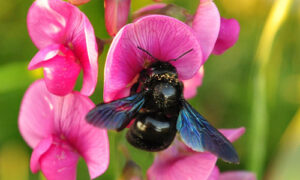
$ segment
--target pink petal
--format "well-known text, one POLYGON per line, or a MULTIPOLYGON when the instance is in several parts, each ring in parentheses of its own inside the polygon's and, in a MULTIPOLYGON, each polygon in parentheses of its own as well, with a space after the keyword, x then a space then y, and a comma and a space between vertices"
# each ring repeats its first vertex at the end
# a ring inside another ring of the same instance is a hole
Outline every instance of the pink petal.
POLYGON ((105 13, 105 22, 106 28, 108 32, 111 36, 115 36, 118 31, 125 25, 127 21, 130 8, 130 6, 131 0, 106 0, 104 1, 105 13))
POLYGON ((155 179, 156 180, 176 180, 180 179, 199 180, 206 180, 210 175, 213 172, 217 158, 213 155, 205 152, 206 153, 195 153, 191 155, 187 156, 179 156, 169 161, 161 161, 155 160, 151 167, 149 168, 147 172, 147 176, 149 180, 155 179))
POLYGON ((201 46, 203 55, 203 60, 206 61, 213 49, 219 33, 220 27, 220 15, 218 10, 216 6, 212 0, 200 0, 200 5, 199 5, 192 24, 192 28, 195 30, 196 34, 197 37, 201 46))
MULTIPOLYGON (((34 148, 44 139, 48 138, 49 136, 56 135, 56 141, 65 141, 77 151, 85 160, 88 166, 91 178, 97 177, 105 171, 108 165, 109 159, 109 147, 107 134, 106 130, 93 127, 85 121, 85 116, 90 109, 94 107, 93 102, 88 97, 84 96, 77 92, 74 92, 62 97, 51 94, 47 89, 43 80, 39 80, 31 85, 31 86, 27 91, 23 99, 19 117, 19 127, 22 135, 27 143, 34 148)), ((35 157, 35 162, 37 161, 35 157)))
POLYGON ((35 147, 31 157, 30 164, 30 168, 33 173, 35 173, 39 171, 40 169, 40 165, 39 161, 41 156, 48 151, 48 150, 51 146, 53 141, 52 136, 50 136, 40 141, 38 145, 35 147))
POLYGON ((42 171, 47 180, 74 180, 76 179, 76 175, 77 163, 79 158, 79 154, 65 141, 59 140, 59 138, 55 138, 55 139, 51 146, 39 159, 41 171, 42 171))
MULTIPOLYGON (((44 77, 48 90, 53 94, 62 96, 67 94, 71 92, 75 85, 78 76, 80 72, 81 68, 74 56, 73 52, 67 49, 61 45, 59 51, 51 51, 47 54, 45 50, 41 50, 33 59, 29 65, 29 69, 39 68, 40 67, 44 67, 44 77), (54 54, 54 52, 58 54, 55 56, 50 59, 46 59, 49 54, 54 54), (46 53, 46 57, 41 57, 46 53)), ((51 47, 45 49, 49 50, 51 47)))
POLYGON ((93 103, 89 98, 82 95, 79 93, 75 92, 62 98, 56 98, 54 103, 55 109, 54 115, 55 125, 56 131, 61 133, 72 145, 79 153, 85 160, 87 164, 91 178, 95 178, 105 172, 108 166, 109 160, 109 146, 107 134, 106 130, 97 128, 89 124, 85 121, 85 117, 89 110, 94 107, 93 103))
POLYGON ((31 70, 41 67, 43 63, 44 63, 53 58, 59 54, 61 48, 65 48, 61 45, 57 44, 53 44, 41 50, 33 57, 28 66, 28 69, 31 70))
POLYGON ((49 137, 54 132, 53 115, 53 109, 54 109, 52 101, 53 96, 48 91, 43 80, 38 80, 31 85, 26 92, 22 101, 19 116, 19 126, 20 132, 24 139, 30 147, 34 148, 44 139, 49 137))
POLYGON ((216 166, 215 166, 212 172, 207 180, 219 180, 219 174, 220 176, 219 168, 216 166))
MULTIPOLYGON (((175 179, 208 180, 217 180, 219 175, 218 169, 215 165, 217 158, 216 156, 208 152, 196 152, 192 150, 183 143, 177 140, 175 140, 173 144, 167 149, 161 152, 157 153, 156 157, 152 165, 147 172, 147 176, 149 180, 154 179, 160 180, 161 179, 171 180, 175 179)), ((241 128, 233 129, 222 129, 219 131, 231 141, 235 140, 245 132, 245 128, 241 128)))
POLYGON ((91 24, 86 16, 84 15, 82 19, 82 22, 79 27, 75 25, 73 26, 74 30, 79 29, 78 36, 72 40, 74 51, 74 52, 77 58, 79 58, 81 64, 83 69, 83 83, 82 88, 80 92, 84 95, 89 96, 93 93, 95 89, 97 84, 98 74, 98 49, 94 32, 94 30, 91 24))
POLYGON ((138 47, 144 48, 146 50, 159 60, 166 61, 176 58, 192 48, 194 50, 192 51, 176 61, 171 62, 177 69, 180 79, 188 79, 193 77, 203 63, 200 46, 191 28, 185 24, 174 18, 158 15, 150 15, 140 19, 134 23, 126 25, 125 27, 121 29, 114 39, 108 53, 105 67, 104 88, 104 101, 106 102, 114 100, 124 90, 132 85, 132 82, 144 67, 147 62, 155 61, 144 52, 137 48, 138 47))
POLYGON ((184 88, 184 93, 183 91, 184 97, 185 99, 189 99, 193 97, 197 94, 197 88, 202 85, 202 81, 204 74, 204 66, 201 66, 201 67, 195 76, 190 79, 186 80, 183 80, 184 88))
POLYGON ((245 128, 243 127, 239 128, 233 129, 219 129, 220 132, 231 142, 232 142, 236 141, 239 137, 245 133, 245 128))
POLYGON ((234 45, 237 41, 239 36, 240 28, 238 21, 234 19, 229 19, 221 18, 221 24, 219 33, 218 38, 215 45, 213 50, 213 54, 219 55, 223 53, 228 49, 234 45))
POLYGON ((63 44, 66 42, 67 26, 70 13, 72 6, 68 3, 64 2, 60 0, 36 0, 32 5, 29 10, 27 18, 27 22, 29 34, 32 40, 37 47, 41 49, 53 44, 63 44))
POLYGON ((244 171, 231 171, 222 173, 221 174, 219 177, 219 180, 256 180, 256 178, 255 174, 250 172, 244 171))
POLYGON ((98 67, 97 63, 98 55, 96 41, 93 28, 88 19, 78 8, 66 2, 59 0, 36 0, 31 7, 28 13, 27 20, 28 30, 31 38, 36 46, 40 49, 45 48, 53 44, 61 44, 71 49, 82 66, 83 67, 84 77, 83 87, 81 92, 86 95, 91 95, 95 88, 98 74, 97 73, 98 67))

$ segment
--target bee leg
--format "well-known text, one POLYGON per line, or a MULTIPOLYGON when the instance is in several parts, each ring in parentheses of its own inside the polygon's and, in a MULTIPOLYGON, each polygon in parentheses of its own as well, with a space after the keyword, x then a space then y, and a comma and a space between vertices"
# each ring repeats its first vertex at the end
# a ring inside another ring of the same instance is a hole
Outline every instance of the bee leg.
POLYGON ((137 93, 138 88, 139 86, 139 82, 137 82, 134 84, 133 85, 130 90, 130 96, 137 93))
POLYGON ((138 80, 135 84, 133 84, 130 90, 130 95, 136 94, 139 88, 142 83, 140 82, 144 82, 147 77, 146 78, 147 74, 146 69, 143 69, 140 73, 138 80))

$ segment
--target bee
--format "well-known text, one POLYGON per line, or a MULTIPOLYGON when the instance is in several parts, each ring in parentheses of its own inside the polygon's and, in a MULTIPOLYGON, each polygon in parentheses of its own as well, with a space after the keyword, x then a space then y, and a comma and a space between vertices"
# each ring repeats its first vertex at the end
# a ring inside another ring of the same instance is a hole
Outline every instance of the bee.
POLYGON ((176 68, 169 62, 177 60, 194 49, 187 51, 177 58, 167 61, 162 61, 152 56, 149 52, 139 46, 138 48, 146 53, 156 61, 149 66, 141 71, 137 82, 130 88, 130 96, 107 103, 103 103, 99 104, 88 113, 86 117, 87 122, 97 127, 121 131, 133 121, 126 134, 126 138, 129 143, 135 147, 141 149, 154 152, 166 149, 173 141, 178 131, 181 138, 186 145, 195 151, 202 152, 207 150, 227 162, 235 163, 239 163, 239 158, 232 144, 215 128, 186 101, 183 96, 183 83, 179 80, 176 68))

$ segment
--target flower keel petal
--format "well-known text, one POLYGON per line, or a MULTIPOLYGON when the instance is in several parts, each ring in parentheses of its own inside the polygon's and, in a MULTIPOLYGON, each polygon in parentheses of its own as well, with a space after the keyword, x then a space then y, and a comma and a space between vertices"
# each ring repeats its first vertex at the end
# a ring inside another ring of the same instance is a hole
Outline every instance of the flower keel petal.
POLYGON ((35 173, 39 171, 40 169, 40 159, 43 154, 46 153, 51 146, 53 141, 52 136, 48 136, 50 137, 44 139, 35 147, 31 157, 30 164, 30 168, 33 173, 35 173))
POLYGON ((49 60, 43 64, 44 68, 44 77, 46 84, 47 87, 50 92, 56 95, 64 96, 72 91, 75 85, 76 81, 81 69, 80 65, 76 62, 76 59, 72 52, 72 51, 66 49, 63 51, 61 51, 61 54, 59 54, 53 58, 49 60))
POLYGON ((70 145, 64 141, 61 140, 57 138, 55 138, 54 142, 46 153, 44 153, 42 157, 40 159, 40 163, 41 169, 45 177, 49 180, 55 180, 59 179, 70 180, 75 180, 76 178, 76 172, 77 164, 79 157, 78 153, 74 151, 70 145))
POLYGON ((221 18, 221 23, 219 35, 212 53, 218 55, 222 54, 223 53, 228 49, 234 45, 237 41, 239 36, 240 28, 238 21, 234 19, 229 19, 221 18))

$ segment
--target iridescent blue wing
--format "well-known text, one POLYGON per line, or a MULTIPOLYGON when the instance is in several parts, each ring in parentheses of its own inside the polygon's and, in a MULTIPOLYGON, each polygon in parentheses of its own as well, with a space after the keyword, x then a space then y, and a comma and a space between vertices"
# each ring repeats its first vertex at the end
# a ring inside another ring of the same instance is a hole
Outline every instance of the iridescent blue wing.
POLYGON ((112 129, 119 131, 123 129, 127 126, 137 113, 142 107, 144 103, 144 97, 143 93, 139 93, 128 97, 110 102, 111 103, 103 103, 98 105, 87 114, 86 118, 87 122, 101 128, 112 129))
POLYGON ((179 132, 184 143, 191 148, 196 151, 208 151, 214 154, 220 158, 227 162, 235 163, 239 163, 239 158, 232 144, 216 129, 205 120, 203 116, 202 116, 193 108, 191 106, 187 101, 183 100, 183 107, 180 112, 177 122, 177 129, 179 132))

